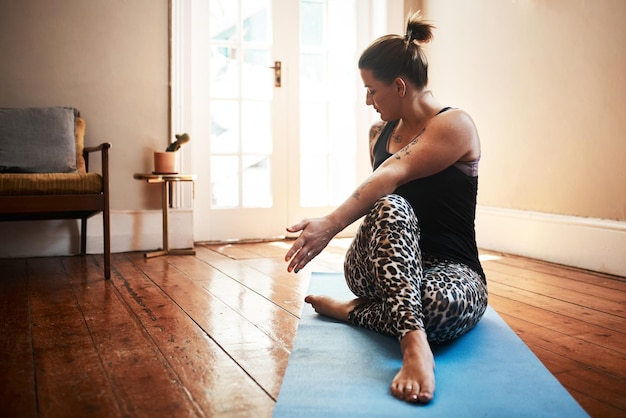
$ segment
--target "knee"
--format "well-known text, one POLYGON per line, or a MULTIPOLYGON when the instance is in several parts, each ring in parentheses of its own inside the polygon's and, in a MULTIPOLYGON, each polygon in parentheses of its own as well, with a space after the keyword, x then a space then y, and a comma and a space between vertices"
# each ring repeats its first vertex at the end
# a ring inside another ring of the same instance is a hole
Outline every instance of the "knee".
POLYGON ((399 195, 395 194, 389 194, 383 196, 376 201, 375 207, 388 208, 396 208, 405 210, 408 209, 412 209, 411 205, 406 199, 399 195))
POLYGON ((377 200, 369 215, 377 220, 398 220, 407 219, 409 220, 414 219, 416 220, 413 209, 409 202, 404 198, 396 194, 390 194, 382 197, 377 200))

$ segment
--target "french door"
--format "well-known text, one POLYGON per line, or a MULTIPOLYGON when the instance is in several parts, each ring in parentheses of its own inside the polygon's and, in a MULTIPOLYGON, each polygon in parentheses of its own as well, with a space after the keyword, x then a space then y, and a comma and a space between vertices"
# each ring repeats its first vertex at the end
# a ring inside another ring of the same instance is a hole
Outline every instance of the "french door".
POLYGON ((183 51, 180 60, 186 64, 178 77, 182 97, 173 97, 173 115, 180 106, 179 118, 173 121, 174 129, 190 131, 192 139, 182 162, 183 170, 197 174, 194 204, 194 232, 196 241, 216 241, 272 238, 285 235, 285 228, 303 218, 326 214, 344 200, 368 171, 367 134, 373 116, 364 105, 365 95, 356 65, 358 54, 371 38, 372 1, 354 0, 192 0, 190 8, 179 10, 192 29, 182 29, 177 37, 189 40, 178 48, 183 51))

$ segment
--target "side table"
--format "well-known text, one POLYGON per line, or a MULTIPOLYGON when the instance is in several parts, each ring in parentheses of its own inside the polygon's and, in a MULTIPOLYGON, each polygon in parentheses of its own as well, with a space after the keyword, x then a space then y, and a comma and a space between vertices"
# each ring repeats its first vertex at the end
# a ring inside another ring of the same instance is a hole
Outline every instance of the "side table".
POLYGON ((162 186, 162 231, 163 235, 162 242, 163 246, 161 251, 146 252, 144 257, 149 258, 164 255, 195 255, 195 250, 191 249, 170 249, 169 246, 169 200, 171 182, 192 182, 197 179, 197 175, 193 174, 171 174, 149 173, 135 173, 133 178, 140 180, 144 180, 148 183, 160 183, 162 186))

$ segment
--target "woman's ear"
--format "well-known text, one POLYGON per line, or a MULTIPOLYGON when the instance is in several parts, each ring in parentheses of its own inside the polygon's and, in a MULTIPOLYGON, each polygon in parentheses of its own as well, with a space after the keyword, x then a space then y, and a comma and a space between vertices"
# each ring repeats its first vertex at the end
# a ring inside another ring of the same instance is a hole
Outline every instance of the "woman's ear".
POLYGON ((398 77, 394 80, 394 84, 397 89, 398 92, 401 97, 404 97, 406 93, 407 87, 405 81, 400 77, 398 77))

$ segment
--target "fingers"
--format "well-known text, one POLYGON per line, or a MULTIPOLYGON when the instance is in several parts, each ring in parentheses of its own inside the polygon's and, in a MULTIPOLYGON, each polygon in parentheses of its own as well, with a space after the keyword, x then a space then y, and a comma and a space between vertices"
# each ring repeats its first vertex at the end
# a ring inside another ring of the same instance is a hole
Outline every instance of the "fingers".
MULTIPOLYGON (((288 251, 285 256, 285 261, 289 261, 297 254, 303 249, 305 242, 301 235, 294 243, 288 251)), ((287 227, 286 230, 291 233, 295 233, 303 230, 305 226, 305 221, 302 221, 290 227, 287 227)), ((294 270, 296 264, 298 264, 293 259, 289 266, 288 271, 294 270)))
MULTIPOLYGON (((294 257, 290 260, 289 252, 286 258, 286 261, 290 261, 288 267, 289 272, 293 271, 297 273, 307 265, 309 261, 310 261, 316 256, 313 252, 305 250, 303 246, 297 251, 294 257)), ((296 246, 296 244, 293 245, 296 246)))
POLYGON ((288 268, 289 272, 294 271, 297 273, 322 251, 332 237, 329 232, 328 225, 328 221, 324 218, 316 218, 312 219, 306 219, 292 226, 287 228, 287 231, 292 233, 299 232, 301 233, 287 253, 284 260, 289 263, 288 268))
POLYGON ((286 228, 287 231, 291 233, 295 233, 303 230, 308 222, 306 221, 308 220, 303 220, 298 223, 292 226, 286 228))

